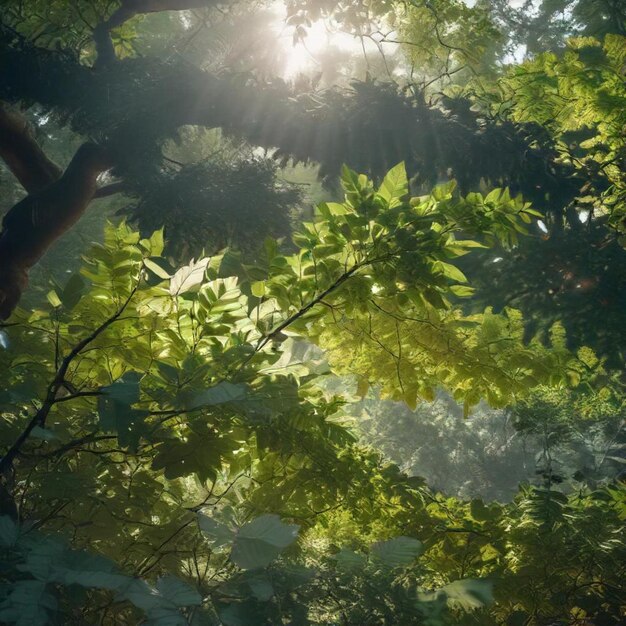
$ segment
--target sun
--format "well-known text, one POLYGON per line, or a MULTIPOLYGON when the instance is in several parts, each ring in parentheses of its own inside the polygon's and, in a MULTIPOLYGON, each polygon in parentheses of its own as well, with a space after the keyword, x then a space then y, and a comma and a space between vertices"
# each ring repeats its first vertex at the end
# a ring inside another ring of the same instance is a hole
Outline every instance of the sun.
POLYGON ((369 69, 370 62, 381 58, 382 52, 389 57, 396 53, 398 46, 396 42, 378 42, 373 38, 342 31, 337 24, 332 23, 328 20, 321 19, 306 27, 302 33, 307 33, 294 42, 294 28, 286 24, 284 16, 277 17, 276 26, 277 42, 283 62, 281 76, 286 79, 292 79, 300 74, 311 75, 321 71, 326 67, 335 54, 344 59, 362 57, 369 69))
POLYGON ((287 59, 284 72, 286 78, 291 78, 301 73, 307 73, 314 72, 319 65, 318 55, 331 45, 334 34, 329 31, 324 21, 320 20, 307 27, 305 36, 294 43, 292 29, 285 29, 281 35, 281 46, 287 59))
POLYGON ((311 74, 321 69, 324 54, 331 49, 360 55, 363 47, 362 42, 353 35, 341 31, 333 27, 326 20, 318 20, 305 28, 306 35, 301 38, 294 43, 294 32, 293 27, 287 27, 282 17, 281 27, 278 33, 278 41, 283 55, 286 60, 283 72, 283 76, 288 79, 293 78, 299 74, 311 74))

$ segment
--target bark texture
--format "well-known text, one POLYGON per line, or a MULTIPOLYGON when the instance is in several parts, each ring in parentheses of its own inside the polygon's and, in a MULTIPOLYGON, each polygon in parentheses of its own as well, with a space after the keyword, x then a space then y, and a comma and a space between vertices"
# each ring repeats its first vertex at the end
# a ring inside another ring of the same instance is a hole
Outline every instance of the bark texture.
POLYGON ((27 192, 31 193, 42 189, 62 176, 62 169, 47 157, 36 141, 25 118, 18 113, 0 103, 0 156, 17 179, 27 192))
POLYGON ((86 143, 80 147, 62 176, 47 186, 31 193, 13 207, 4 217, 0 234, 0 319, 6 319, 12 313, 28 283, 28 270, 39 260, 52 244, 80 218, 97 191, 97 176, 112 166, 112 160, 105 149, 92 143, 86 143))

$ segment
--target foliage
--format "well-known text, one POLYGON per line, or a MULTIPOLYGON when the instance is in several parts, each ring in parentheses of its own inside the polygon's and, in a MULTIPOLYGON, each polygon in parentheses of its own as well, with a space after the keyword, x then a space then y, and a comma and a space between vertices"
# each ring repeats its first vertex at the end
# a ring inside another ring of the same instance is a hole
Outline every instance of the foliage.
POLYGON ((28 2, 21 0, 13 2, 3 2, 4 20, 14 28, 37 40, 44 46, 53 47, 62 45, 77 49, 90 43, 90 34, 95 25, 110 13, 116 3, 105 0, 80 0, 76 2, 66 2, 62 0, 28 2))
POLYGON ((471 6, 459 0, 438 0, 434 2, 415 1, 399 4, 393 24, 397 28, 400 40, 405 48, 414 72, 433 82, 435 77, 452 76, 461 72, 472 75, 468 68, 475 72, 479 71, 483 74, 491 74, 495 54, 502 36, 492 20, 488 9, 477 3, 471 6))
POLYGON ((620 0, 527 0, 514 4, 506 0, 479 0, 479 4, 485 6, 502 32, 507 33, 510 39, 509 44, 513 51, 522 47, 528 56, 563 49, 568 38, 578 36, 588 36, 600 39, 609 34, 626 35, 626 12, 620 0))
POLYGON ((170 243, 167 253, 185 260, 202 254, 205 249, 212 251, 235 247, 251 252, 257 249, 259 240, 269 236, 287 236, 289 232, 291 212, 295 211, 301 195, 294 186, 280 185, 276 179, 276 167, 272 162, 256 159, 227 162, 212 161, 207 163, 187 165, 161 172, 158 176, 145 177, 150 181, 149 187, 136 190, 139 197, 137 203, 124 210, 131 220, 139 225, 144 233, 163 227, 170 243))
POLYGON ((511 69, 492 87, 485 84, 473 101, 483 114, 534 126, 547 136, 546 150, 552 151, 550 175, 555 180, 565 173, 559 185, 553 187, 543 182, 528 197, 543 214, 543 230, 535 229, 532 237, 525 238, 515 251, 493 250, 469 259, 462 267, 477 287, 476 305, 492 304, 496 310, 508 306, 520 307, 529 323, 528 336, 540 331, 544 336, 555 321, 561 321, 567 332, 568 344, 572 350, 586 344, 606 359, 611 367, 619 367, 623 360, 622 323, 622 292, 624 251, 620 247, 624 205, 623 155, 624 91, 620 74, 623 63, 624 38, 611 34, 603 43, 590 39, 572 40, 563 53, 546 53, 511 69))
POLYGON ((579 200, 579 210, 585 207, 587 212, 610 213, 610 224, 618 227, 624 218, 624 197, 626 183, 623 176, 626 148, 624 137, 626 90, 621 74, 626 58, 626 39, 622 36, 608 34, 603 43, 591 38, 570 39, 565 54, 546 53, 513 69, 508 78, 502 81, 503 99, 512 102, 507 114, 516 121, 534 122, 548 128, 557 139, 562 159, 583 170, 591 184, 587 185, 586 196, 579 200), (607 189, 593 187, 594 175, 599 171, 604 174, 609 185, 607 189))
MULTIPOLYGON (((64 621, 136 623, 142 610, 150 623, 273 623, 284 618, 305 624, 407 622, 437 624, 490 601, 490 583, 473 579, 515 576, 515 568, 497 570, 488 562, 459 569, 453 518, 474 515, 484 524, 463 502, 440 498, 356 444, 337 413, 346 400, 325 394, 318 379, 329 367, 297 337, 333 347, 331 365, 337 372, 349 369, 411 402, 437 380, 451 386, 471 404, 483 393, 496 403, 524 393, 536 382, 564 380, 583 365, 560 347, 521 346, 512 314, 462 317, 447 303, 451 293, 463 293, 465 278, 449 261, 481 244, 454 238, 455 230, 488 241, 510 241, 532 213, 526 204, 503 193, 460 198, 448 187, 423 198, 409 199, 403 166, 396 167, 376 190, 365 177, 344 170, 345 202, 320 204, 317 218, 293 237, 299 252, 284 256, 272 240, 265 242, 266 263, 247 267, 232 253, 202 259, 172 272, 162 257, 162 233, 143 239, 124 224, 106 229, 104 242, 87 254, 85 267, 60 290, 48 293, 48 305, 30 313, 18 312, 7 332, 10 344, 0 355, 9 375, 3 382, 2 441, 19 441, 20 431, 28 434, 16 455, 15 500, 25 527, 21 531, 5 516, 2 535, 13 569, 4 574, 2 616, 10 623, 20 623, 25 595, 39 589, 30 624, 53 614, 64 621), (405 343, 398 368, 390 370, 373 338, 390 323, 405 343), (455 347, 438 368, 442 340, 455 347), (379 299, 382 290, 395 308, 392 316, 379 299), (423 387, 405 384, 408 371, 423 387), (76 584, 85 588, 87 596, 75 595, 76 584), (83 554, 84 549, 118 563, 83 554)), ((541 492, 520 495, 531 521, 545 514, 531 505, 541 492)), ((495 505, 496 519, 514 512, 495 505)), ((527 597, 515 601, 532 610, 527 597)), ((612 559, 619 542, 602 559, 612 559)))
POLYGON ((414 405, 418 396, 432 400, 435 385, 443 384, 469 407, 484 396, 495 406, 502 405, 515 394, 543 379, 557 381, 573 363, 568 354, 544 350, 539 344, 519 350, 523 324, 513 310, 500 317, 487 310, 483 315, 464 318, 450 306, 448 297, 470 295, 466 277, 450 261, 482 245, 474 240, 459 240, 451 234, 461 228, 464 235, 486 236, 485 241, 514 242, 535 213, 525 202, 497 189, 485 198, 475 193, 463 198, 453 196, 453 185, 436 189, 431 196, 406 201, 407 182, 403 167, 392 169, 376 192, 367 179, 345 170, 343 180, 347 193, 344 205, 322 204, 319 209, 323 218, 319 223, 305 226, 306 232, 295 241, 304 249, 290 273, 281 270, 280 287, 267 292, 295 309, 292 286, 298 284, 316 294, 312 301, 323 299, 324 309, 306 316, 312 323, 308 333, 326 352, 337 372, 357 374, 362 391, 372 382, 381 382, 384 395, 414 405), (336 299, 334 292, 351 274, 345 298, 336 299))
MULTIPOLYGON (((116 165, 100 182, 123 190, 124 199, 102 203, 41 266, 29 299, 0 330, 0 553, 0 622, 9 624, 296 625, 552 626, 624 623, 625 501, 623 474, 610 478, 623 466, 623 254, 615 235, 624 229, 623 9, 612 0, 530 1, 515 9, 506 1, 287 0, 287 28, 303 48, 315 19, 363 44, 362 82, 345 66, 323 62, 318 76, 280 79, 285 64, 271 11, 254 12, 252 3, 220 5, 200 0, 6 0, 0 19, 0 99, 27 112, 40 144, 62 166, 81 141, 97 142, 116 165), (340 178, 345 200, 321 202, 309 221, 298 215, 299 194, 283 182, 286 167, 312 163, 331 194, 340 178), (498 416, 508 419, 510 438, 534 448, 533 479, 504 497, 513 451, 494 431, 498 416), (119 208, 140 232, 124 222, 109 225, 75 272, 81 240, 99 238, 103 220, 119 208), (498 471, 497 502, 476 497, 489 471, 498 471), (372 394, 404 404, 395 421, 372 394), (376 419, 354 424, 365 405, 376 419), (484 399, 500 412, 482 419, 484 399), (365 44, 381 53, 375 63, 366 57, 365 44), (108 42, 107 19, 119 18, 108 42), (39 295, 50 267, 55 279, 39 295), (358 437, 366 429, 377 450, 358 437), (505 66, 525 53, 527 62, 505 66)), ((7 209, 21 194, 1 173, 7 209)))

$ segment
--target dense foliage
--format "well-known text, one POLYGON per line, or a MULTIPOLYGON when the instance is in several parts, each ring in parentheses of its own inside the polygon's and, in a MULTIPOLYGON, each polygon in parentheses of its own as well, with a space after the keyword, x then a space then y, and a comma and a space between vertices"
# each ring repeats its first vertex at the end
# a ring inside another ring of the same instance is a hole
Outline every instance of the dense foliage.
POLYGON ((455 238, 454 231, 512 238, 530 209, 500 193, 463 199, 440 187, 429 197, 408 199, 404 169, 391 170, 380 188, 345 169, 346 202, 320 204, 317 219, 294 237, 300 252, 284 257, 268 238, 264 262, 248 267, 231 253, 204 258, 172 272, 162 257, 162 234, 144 240, 127 226, 108 227, 104 245, 93 248, 81 273, 70 277, 62 290, 48 293, 48 307, 16 316, 3 357, 11 375, 5 382, 3 440, 18 441, 21 430, 30 436, 18 451, 19 475, 15 477, 22 519, 33 520, 20 530, 8 517, 3 517, 3 539, 18 577, 3 603, 2 617, 10 623, 44 623, 56 610, 60 621, 69 621, 85 602, 71 590, 78 585, 92 590, 88 604, 131 624, 143 610, 151 623, 270 623, 285 618, 301 623, 334 623, 340 614, 347 624, 414 621, 439 624, 446 604, 474 609, 488 602, 494 580, 499 611, 531 615, 534 610, 557 612, 559 601, 519 586, 516 561, 528 559, 529 579, 535 581, 543 549, 551 551, 553 564, 578 560, 570 535, 588 524, 598 569, 573 571, 571 610, 615 615, 616 590, 624 544, 614 537, 624 507, 618 488, 583 491, 568 499, 550 486, 524 489, 513 506, 465 504, 430 492, 421 481, 407 478, 375 454, 361 449, 341 421, 345 400, 319 387, 330 367, 302 339, 324 347, 335 372, 350 364, 364 384, 379 383, 388 395, 413 403, 439 380, 470 404, 484 394, 498 405, 541 382, 575 381, 600 365, 587 354, 577 359, 561 347, 524 346, 515 314, 461 317, 446 306, 447 293, 465 294, 464 277, 448 260, 482 244, 455 238), (303 544, 272 561, 295 540, 299 527, 303 544), (607 539, 598 536, 593 517, 602 516, 607 539), (576 592, 581 583, 587 604, 581 609, 576 592), (506 528, 512 524, 521 528, 515 543, 506 528), (555 550, 555 528, 559 527, 564 547, 555 550), (76 549, 96 551, 114 561, 92 557, 76 549), (59 584, 68 588, 58 599, 51 592, 59 584), (385 352, 396 352, 394 368, 385 358, 385 352), (159 577, 155 588, 144 580, 159 577), (285 525, 276 514, 298 524, 285 525))
POLYGON ((612 0, 463 2, 459 0, 289 0, 283 4, 194 0, 0 0, 0 184, 5 217, 0 237, 0 363, 0 624, 23 626, 62 624, 189 626, 337 625, 617 626, 626 620, 626 543, 624 338, 626 205, 626 35, 622 5, 612 0), (294 55, 303 50, 315 72, 291 75, 282 39, 286 31, 294 55), (322 24, 327 40, 322 50, 314 46, 322 24))

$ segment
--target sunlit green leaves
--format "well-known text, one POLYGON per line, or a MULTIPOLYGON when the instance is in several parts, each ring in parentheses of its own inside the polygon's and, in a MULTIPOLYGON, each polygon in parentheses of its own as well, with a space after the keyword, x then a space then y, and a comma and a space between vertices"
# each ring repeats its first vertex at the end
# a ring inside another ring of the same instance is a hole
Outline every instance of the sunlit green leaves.
POLYGON ((372 554, 386 565, 390 567, 397 567, 410 565, 422 552, 423 548, 421 542, 415 539, 407 537, 397 537, 387 541, 377 543, 372 546, 372 554))
MULTIPOLYGON (((560 328, 555 327, 551 346, 525 342, 521 315, 513 310, 464 317, 454 306, 455 298, 472 294, 468 279, 455 265, 455 258, 518 231, 526 204, 504 192, 461 199, 450 184, 423 198, 407 199, 404 169, 398 165, 377 191, 366 177, 344 170, 347 202, 324 204, 294 239, 299 249, 284 254, 276 242, 266 241, 260 263, 250 268, 229 252, 173 272, 159 255, 160 239, 143 240, 124 224, 108 227, 104 244, 86 255, 85 282, 71 279, 79 294, 36 310, 11 335, 10 362, 2 396, 11 407, 2 423, 3 437, 16 438, 45 394, 62 358, 96 329, 103 328, 71 361, 46 425, 31 432, 17 471, 28 471, 42 517, 63 505, 54 523, 73 532, 83 545, 152 575, 155 582, 129 577, 110 564, 68 554, 57 544, 44 544, 18 560, 20 572, 41 581, 42 605, 26 614, 33 621, 57 612, 47 598, 76 585, 143 612, 150 624, 182 624, 192 606, 235 623, 275 617, 278 599, 300 619, 309 609, 336 616, 320 589, 331 588, 342 596, 355 624, 363 621, 360 605, 393 612, 400 622, 442 615, 447 602, 468 611, 488 603, 489 593, 478 579, 525 555, 505 541, 501 529, 510 523, 520 532, 543 532, 567 523, 573 502, 549 489, 524 491, 513 509, 423 495, 424 485, 359 446, 348 426, 350 394, 323 379, 329 372, 356 375, 361 395, 371 387, 413 406, 419 398, 433 399, 442 384, 469 409, 482 398, 502 407, 538 384, 559 385, 586 380, 586 371, 602 368, 592 354, 571 355, 560 328), (468 550, 472 580, 457 581, 462 550, 468 550), (188 572, 198 590, 170 576, 188 572), (438 589, 418 602, 416 588, 438 589), (359 596, 364 580, 377 591, 359 596), (472 532, 472 544, 459 539, 472 532)), ((24 550, 15 524, 0 517, 0 543, 8 550, 24 550)), ((21 614, 21 589, 0 598, 3 620, 14 623, 21 614)))
POLYGON ((390 170, 386 175, 377 193, 382 198, 389 208, 394 208, 402 203, 409 191, 408 180, 404 163, 400 163, 390 170))
POLYGON ((504 98, 509 102, 507 116, 519 123, 539 123, 552 134, 558 147, 561 160, 573 166, 588 181, 578 200, 588 210, 609 214, 611 223, 621 231, 625 211, 624 194, 626 182, 619 164, 624 148, 624 134, 626 90, 620 76, 626 42, 622 34, 607 34, 603 41, 589 37, 571 38, 563 53, 547 52, 512 68, 499 84, 501 91, 497 99, 504 98))
POLYGON ((173 275, 170 281, 169 290, 171 295, 180 295, 198 288, 204 282, 205 272, 210 258, 204 258, 197 261, 193 260, 188 265, 181 268, 173 275))

